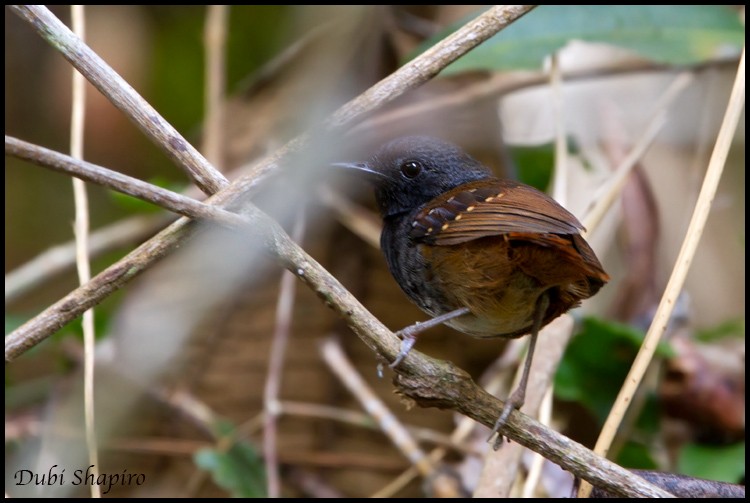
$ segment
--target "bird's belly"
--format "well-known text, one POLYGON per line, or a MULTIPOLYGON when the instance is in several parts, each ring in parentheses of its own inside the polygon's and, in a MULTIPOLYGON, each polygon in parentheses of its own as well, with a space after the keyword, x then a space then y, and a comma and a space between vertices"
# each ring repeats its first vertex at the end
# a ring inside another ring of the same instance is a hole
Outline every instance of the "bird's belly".
POLYGON ((411 278, 402 279, 399 283, 407 286, 404 291, 427 313, 436 316, 467 306, 472 312, 445 323, 450 327, 476 337, 518 337, 530 331, 538 298, 547 288, 522 271, 507 255, 507 244, 501 239, 492 239, 493 254, 487 254, 475 247, 465 246, 442 247, 421 245, 413 248, 415 255, 426 260, 412 260, 411 264, 419 264, 419 270, 414 270, 411 278))
POLYGON ((457 287, 452 290, 449 299, 450 308, 466 306, 472 310, 469 314, 449 321, 446 324, 457 330, 476 337, 518 337, 527 333, 531 330, 538 298, 545 291, 530 278, 519 272, 511 274, 509 281, 496 284, 468 286, 467 288, 457 287))
POLYGON ((494 337, 518 337, 530 331, 533 323, 534 312, 538 297, 543 292, 538 289, 532 289, 521 291, 515 288, 505 289, 500 295, 495 289, 488 293, 488 301, 483 306, 473 302, 469 307, 473 311, 466 315, 447 322, 446 324, 457 330, 475 337, 485 338, 494 337))

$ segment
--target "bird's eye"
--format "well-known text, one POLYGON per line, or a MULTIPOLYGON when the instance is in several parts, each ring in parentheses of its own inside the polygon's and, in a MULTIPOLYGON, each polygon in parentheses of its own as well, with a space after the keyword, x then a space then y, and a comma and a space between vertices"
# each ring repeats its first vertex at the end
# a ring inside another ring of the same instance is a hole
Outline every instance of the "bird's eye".
POLYGON ((410 160, 403 163, 400 168, 402 176, 410 179, 414 178, 421 173, 423 168, 420 162, 410 160))

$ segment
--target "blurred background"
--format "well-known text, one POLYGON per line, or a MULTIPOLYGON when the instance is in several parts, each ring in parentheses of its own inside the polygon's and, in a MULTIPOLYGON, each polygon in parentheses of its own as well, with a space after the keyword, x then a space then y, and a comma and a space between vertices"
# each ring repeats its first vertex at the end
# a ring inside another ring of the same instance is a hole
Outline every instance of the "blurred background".
MULTIPOLYGON (((376 243, 379 223, 369 189, 356 179, 337 179, 325 170, 327 160, 363 161, 384 141, 406 134, 436 135, 457 143, 502 175, 551 191, 557 130, 562 125, 567 151, 565 187, 554 195, 583 222, 598 194, 658 112, 667 120, 634 170, 617 202, 587 237, 613 281, 575 313, 576 329, 556 377, 552 428, 592 447, 653 315, 681 245, 726 106, 744 37, 744 11, 723 7, 542 7, 537 9, 442 72, 438 78, 392 102, 264 177, 252 197, 387 326, 395 331, 424 317, 392 280, 376 243), (549 85, 552 53, 562 76, 558 88, 549 85), (664 95, 679 76, 684 84, 665 104, 664 95)), ((368 384, 404 424, 414 428, 424 451, 445 444, 458 419, 451 412, 405 407, 394 393, 389 373, 378 379, 376 358, 316 296, 303 285, 281 287, 282 272, 252 239, 206 228, 189 243, 98 306, 96 404, 102 473, 145 473, 146 484, 115 486, 107 496, 259 496, 267 494, 263 438, 276 437, 282 496, 416 496, 436 494, 429 478, 405 477, 403 484, 390 484, 410 467, 408 459, 392 444, 321 355, 321 340, 334 340, 368 384), (290 337, 281 368, 270 372, 280 390, 272 405, 280 414, 271 428, 263 415, 272 341, 286 331, 290 337), (281 289, 293 307, 279 310, 281 289)), ((194 145, 205 154, 209 135, 214 143, 209 158, 230 180, 252 171, 252 164, 307 130, 317 130, 328 115, 480 12, 477 6, 230 7, 225 14, 224 102, 218 129, 206 132, 205 69, 207 7, 87 6, 87 43, 194 145)), ((743 114, 705 232, 668 331, 610 457, 626 467, 652 469, 744 484, 744 218, 745 190, 743 114)), ((15 471, 53 466, 84 468, 80 321, 75 322, 6 367, 6 492, 12 496, 88 495, 86 486, 15 486, 15 471)), ((6 156, 5 183, 6 334, 78 286, 70 246, 74 213, 70 179, 6 156)), ((8 9, 5 20, 5 134, 63 152, 68 152, 72 67, 8 9)), ((85 159, 167 188, 202 198, 176 166, 90 85, 86 105, 85 159)), ((132 198, 89 185, 95 275, 165 227, 174 217, 132 198)), ((419 339, 417 350, 452 361, 478 380, 496 372, 505 341, 474 339, 442 327, 419 339)), ((449 450, 440 466, 457 471, 463 492, 474 492, 487 434, 484 428, 449 450)), ((549 467, 536 490, 538 495, 567 496, 572 480, 549 467)), ((53 12, 69 25, 69 8, 53 7, 53 12)))

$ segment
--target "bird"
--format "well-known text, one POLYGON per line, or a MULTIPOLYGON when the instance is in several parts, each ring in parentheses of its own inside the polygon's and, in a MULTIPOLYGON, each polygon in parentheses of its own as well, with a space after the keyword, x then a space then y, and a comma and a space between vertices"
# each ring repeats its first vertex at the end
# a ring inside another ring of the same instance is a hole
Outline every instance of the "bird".
MULTIPOLYGON (((426 136, 397 137, 379 147, 368 161, 333 163, 337 167, 356 171, 374 186, 375 199, 383 221, 380 245, 389 269, 399 286, 412 301, 433 318, 398 331, 402 341, 399 353, 390 366, 395 369, 406 357, 422 331, 442 323, 460 332, 479 338, 517 338, 530 333, 529 346, 520 382, 505 402, 491 437, 505 425, 511 413, 523 405, 533 355, 540 329, 597 292, 610 280, 594 252, 581 234, 585 230, 578 219, 545 193, 516 181, 494 177, 492 171, 458 146, 438 138, 426 136)), ((503 440, 499 434, 496 446, 503 440)))

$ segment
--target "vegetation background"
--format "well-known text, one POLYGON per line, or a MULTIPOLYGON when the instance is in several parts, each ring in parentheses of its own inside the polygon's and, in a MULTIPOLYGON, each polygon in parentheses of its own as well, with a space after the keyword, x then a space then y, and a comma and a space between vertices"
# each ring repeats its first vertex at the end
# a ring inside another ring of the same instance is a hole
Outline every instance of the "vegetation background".
MULTIPOLYGON (((744 10, 721 7, 539 7, 441 73, 439 77, 374 113, 316 156, 283 168, 262 183, 254 198, 393 331, 425 318, 396 287, 373 240, 378 225, 369 192, 354 180, 331 178, 319 158, 362 159, 385 139, 405 134, 434 134, 457 142, 497 172, 551 190, 558 123, 565 125, 567 187, 556 195, 581 219, 614 169, 642 135, 653 114, 664 113, 667 120, 639 162, 619 201, 588 238, 614 281, 575 313, 576 329, 555 379, 552 428, 592 447, 648 326, 682 242, 726 105, 744 38, 744 10), (689 80, 666 106, 661 97, 683 71, 689 80), (562 76, 558 87, 549 83, 552 53, 562 76)), ((321 341, 332 337, 375 393, 403 423, 415 429, 424 449, 443 444, 458 420, 451 412, 403 407, 388 377, 377 378, 375 356, 307 288, 282 287, 281 269, 243 242, 208 231, 97 307, 96 405, 102 473, 146 473, 144 486, 117 486, 111 496, 257 496, 267 494, 268 457, 261 453, 270 425, 263 417, 271 342, 285 326, 290 338, 280 372, 271 378, 282 386, 272 405, 282 413, 274 423, 282 495, 419 496, 431 485, 413 476, 401 485, 389 485, 410 463, 387 439, 321 354, 321 341), (280 289, 293 301, 289 313, 279 308, 280 289)), ((305 130, 317 128, 323 118, 478 13, 477 6, 335 7, 247 6, 229 8, 226 22, 225 101, 213 163, 232 179, 241 167, 269 153, 305 130)), ((744 124, 741 120, 705 232, 670 327, 611 457, 623 465, 744 484, 744 124)), ((87 43, 193 144, 205 151, 206 7, 87 6, 87 43)), ((6 492, 11 495, 88 495, 88 488, 15 486, 12 475, 23 467, 70 463, 83 440, 80 323, 74 322, 6 368, 6 492)), ((73 204, 69 178, 5 157, 6 334, 77 286, 74 263, 18 287, 14 274, 22 264, 72 239, 73 204)), ((68 152, 71 66, 16 16, 5 10, 5 133, 62 152, 68 152)), ((89 87, 86 107, 85 160, 176 190, 188 190, 187 178, 106 99, 89 87)), ((129 221, 93 260, 94 275, 162 228, 170 219, 151 205, 90 185, 91 228, 95 232, 129 221)), ((478 379, 496 372, 504 341, 478 341, 441 327, 418 341, 417 350, 452 361, 478 379)), ((443 463, 458 473, 465 491, 475 492, 486 445, 484 429, 451 448, 443 463)), ((567 496, 571 480, 548 462, 535 494, 567 496)), ((69 8, 53 7, 53 12, 69 25, 69 8)), ((45 272, 52 254, 33 265, 45 272)), ((507 381, 512 367, 498 374, 507 381)))

